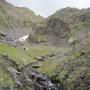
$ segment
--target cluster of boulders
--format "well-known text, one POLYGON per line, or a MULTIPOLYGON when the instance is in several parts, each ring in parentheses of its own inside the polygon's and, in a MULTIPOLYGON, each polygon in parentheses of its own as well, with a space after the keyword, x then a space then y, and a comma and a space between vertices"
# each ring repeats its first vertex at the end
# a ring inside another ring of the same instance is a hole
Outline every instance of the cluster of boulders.
POLYGON ((14 40, 13 40, 5 35, 5 34, 0 33, 0 42, 5 43, 9 45, 11 45, 15 46, 15 44, 14 40))
POLYGON ((23 46, 24 43, 23 43, 18 40, 14 40, 7 36, 7 35, 0 33, 0 42, 3 43, 7 44, 7 45, 15 47, 19 46, 23 46))
POLYGON ((60 90, 58 89, 59 87, 58 86, 60 85, 57 85, 51 81, 51 79, 47 76, 34 71, 35 70, 32 70, 31 66, 28 66, 24 68, 20 75, 20 76, 22 79, 21 80, 22 84, 26 85, 24 84, 26 84, 30 86, 31 86, 30 84, 32 84, 32 86, 33 89, 36 90, 60 90))

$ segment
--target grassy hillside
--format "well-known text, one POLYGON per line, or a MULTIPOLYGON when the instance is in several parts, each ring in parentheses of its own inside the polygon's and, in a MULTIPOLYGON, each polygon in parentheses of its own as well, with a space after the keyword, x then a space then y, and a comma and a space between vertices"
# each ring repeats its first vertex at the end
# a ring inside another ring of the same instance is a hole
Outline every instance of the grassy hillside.
MULTIPOLYGON (((21 67, 26 66, 31 63, 37 61, 37 59, 41 59, 39 58, 43 56, 47 57, 46 60, 35 64, 34 66, 40 66, 37 68, 33 67, 34 70, 40 73, 46 74, 52 78, 52 80, 56 80, 64 86, 67 90, 71 90, 79 88, 81 90, 90 90, 88 89, 89 87, 88 81, 90 78, 90 70, 89 72, 90 59, 89 54, 90 56, 90 43, 88 42, 76 46, 75 49, 72 49, 68 47, 57 47, 53 46, 49 47, 50 46, 36 45, 31 45, 29 49, 26 51, 23 50, 19 48, 14 48, 10 46, 8 46, 4 44, 0 44, 0 54, 3 55, 8 55, 10 60, 16 63, 16 65, 18 65, 19 70, 20 68, 21 67), (79 86, 76 85, 79 84, 79 86), (53 55, 55 56, 50 56, 53 55)), ((3 79, 4 87, 7 83, 5 81, 7 78, 10 82, 8 83, 12 86, 14 85, 13 82, 12 78, 8 72, 6 71, 2 71, 5 69, 1 69, 5 67, 1 66, 6 64, 7 60, 4 62, 3 63, 2 58, 0 59, 1 73, 6 73, 5 76, 2 76, 2 74, 0 74, 1 75, 0 79, 3 79)), ((16 66, 13 67, 16 68, 16 66)))
POLYGON ((64 49, 65 48, 60 49, 59 47, 50 46, 52 47, 41 45, 31 45, 29 49, 25 51, 24 50, 20 48, 16 48, 12 46, 8 46, 10 45, 0 43, 0 73, 1 71, 0 77, 1 83, 1 87, 5 87, 9 85, 11 87, 13 87, 15 84, 15 82, 12 75, 15 71, 12 71, 14 69, 18 70, 23 70, 20 68, 24 68, 23 67, 35 62, 35 61, 39 61, 37 60, 43 56, 46 57, 49 55, 55 54, 56 53, 60 51, 63 51, 64 49), (13 68, 13 69, 9 69, 11 68, 13 68), (9 71, 7 70, 11 70, 9 71), (7 81, 8 79, 8 83, 7 81))
POLYGON ((79 50, 73 51, 68 51, 64 52, 67 53, 63 55, 62 50, 61 53, 52 58, 50 58, 46 61, 42 62, 41 67, 37 69, 38 72, 49 75, 51 78, 52 76, 52 80, 56 80, 60 82, 58 83, 61 83, 66 89, 64 90, 77 90, 79 87, 79 90, 89 90, 90 88, 89 89, 90 83, 89 85, 90 75, 90 69, 89 71, 90 67, 89 69, 90 63, 90 56, 89 58, 90 52, 90 43, 85 43, 85 46, 84 44, 81 48, 81 46, 78 46, 75 48, 79 50))
POLYGON ((0 54, 5 54, 6 55, 11 59, 9 60, 13 60, 16 64, 17 63, 19 67, 22 66, 24 66, 31 63, 32 62, 36 61, 36 58, 40 58, 39 57, 48 55, 53 53, 54 51, 54 53, 60 50, 58 49, 60 48, 52 46, 50 47, 42 45, 33 45, 35 46, 31 45, 29 49, 25 51, 19 48, 15 48, 11 46, 9 46, 6 44, 4 44, 0 43, 0 54))

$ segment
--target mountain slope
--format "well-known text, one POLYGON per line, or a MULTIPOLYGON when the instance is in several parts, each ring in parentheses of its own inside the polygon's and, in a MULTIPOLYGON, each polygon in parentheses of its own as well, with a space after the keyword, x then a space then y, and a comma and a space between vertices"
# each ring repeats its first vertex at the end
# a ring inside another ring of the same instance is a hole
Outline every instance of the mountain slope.
POLYGON ((89 31, 90 25, 90 9, 83 9, 79 10, 81 9, 71 8, 68 7, 60 10, 59 10, 54 14, 49 17, 42 23, 36 25, 33 30, 35 30, 30 34, 30 38, 29 36, 30 40, 28 41, 47 42, 48 40, 48 43, 52 43, 57 45, 61 45, 59 44, 63 45, 64 42, 64 46, 68 41, 70 45, 71 43, 76 42, 78 42, 76 43, 82 42, 82 41, 87 39, 90 40, 90 29, 89 31))
POLYGON ((30 35, 29 39, 27 39, 31 42, 36 43, 34 42, 39 43, 46 43, 52 45, 61 45, 59 44, 64 45, 68 42, 68 40, 70 37, 71 32, 70 29, 69 24, 65 22, 64 21, 57 18, 52 18, 48 20, 47 20, 44 22, 40 24, 37 24, 33 29, 33 31, 30 35))
POLYGON ((60 18, 60 19, 65 21, 66 22, 70 24, 73 24, 83 22, 90 22, 90 17, 89 19, 90 15, 90 11, 88 7, 88 9, 81 9, 66 7, 68 8, 66 8, 56 11, 57 12, 49 17, 50 18, 54 18, 55 17, 60 18))
POLYGON ((3 0, 0 0, 0 75, 1 87, 7 87, 7 86, 11 88, 15 87, 18 90, 90 90, 90 9, 84 9, 80 10, 75 8, 65 8, 56 12, 55 14, 45 19, 39 16, 37 16, 31 11, 25 8, 21 8, 12 6, 12 5, 7 3, 3 0), (21 46, 17 47, 12 45, 14 41, 11 39, 15 39, 30 33, 28 40, 27 40, 25 45, 22 44, 21 46))
POLYGON ((29 10, 26 8, 15 7, 12 5, 3 0, 0 0, 0 32, 2 32, 7 35, 10 36, 11 36, 11 38, 15 39, 25 35, 29 33, 30 33, 31 29, 32 31, 32 26, 36 23, 43 20, 44 19, 40 16, 36 16, 34 12, 30 10, 29 10))

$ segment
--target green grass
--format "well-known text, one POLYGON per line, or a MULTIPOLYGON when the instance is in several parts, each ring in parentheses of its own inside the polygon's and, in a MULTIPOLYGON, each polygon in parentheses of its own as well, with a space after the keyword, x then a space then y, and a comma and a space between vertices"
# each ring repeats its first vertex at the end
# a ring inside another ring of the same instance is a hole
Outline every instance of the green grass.
POLYGON ((26 52, 29 56, 33 58, 37 58, 41 56, 45 56, 50 54, 53 53, 57 53, 55 52, 59 51, 59 47, 50 46, 52 47, 48 46, 40 45, 31 45, 29 49, 29 50, 26 51, 26 52))
POLYGON ((12 47, 5 44, 0 44, 0 54, 4 53, 9 56, 9 58, 15 62, 20 66, 22 66, 30 63, 34 60, 30 57, 22 50, 21 49, 12 47))
POLYGON ((87 58, 82 57, 85 59, 81 60, 83 59, 77 60, 75 57, 73 60, 71 56, 71 61, 69 57, 69 60, 67 56, 67 59, 63 60, 65 59, 61 60, 61 61, 56 59, 51 61, 44 62, 44 63, 40 69, 38 71, 42 73, 46 74, 50 76, 54 79, 59 81, 61 83, 66 87, 69 89, 67 90, 74 90, 76 88, 81 88, 78 90, 86 90, 82 88, 86 88, 85 84, 86 85, 87 85, 86 81, 90 79, 90 73, 88 65, 90 65, 90 57, 89 59, 87 58), (86 77, 82 78, 81 78, 81 75, 86 77), (74 85, 80 85, 78 86, 74 87, 76 86, 74 85))
POLYGON ((5 70, 0 67, 0 87, 9 87, 13 88, 14 87, 14 83, 13 80, 9 74, 5 71, 3 71, 5 70))
POLYGON ((55 73, 54 72, 56 69, 59 62, 58 60, 52 60, 54 59, 50 60, 52 59, 49 60, 42 63, 42 68, 41 66, 38 70, 38 72, 44 73, 42 74, 46 74, 50 76, 51 76, 55 73))
POLYGON ((0 54, 3 54, 4 53, 9 56, 9 58, 15 62, 20 66, 23 66, 31 63, 35 61, 35 59, 39 57, 48 55, 52 53, 54 53, 60 50, 58 49, 60 48, 52 46, 50 47, 42 45, 34 45, 36 46, 32 45, 31 45, 29 49, 26 51, 23 50, 19 48, 15 48, 11 46, 9 46, 5 44, 2 44, 1 42, 0 47, 0 54))
POLYGON ((90 28, 90 23, 83 23, 82 25, 83 27, 90 28))
POLYGON ((89 29, 90 27, 90 23, 84 22, 78 24, 73 28, 77 28, 77 30, 85 29, 89 29))
POLYGON ((67 90, 74 90, 75 87, 73 86, 76 85, 78 82, 79 86, 79 87, 77 86, 78 88, 81 87, 81 89, 79 90, 83 90, 84 87, 85 89, 85 85, 88 78, 90 79, 90 73, 88 65, 90 65, 90 56, 89 58, 90 54, 90 43, 86 44, 85 44, 84 48, 83 46, 79 51, 72 52, 74 53, 66 52, 69 54, 62 57, 64 58, 58 58, 58 56, 53 57, 53 58, 46 61, 42 62, 42 66, 40 68, 36 69, 38 72, 49 75, 50 76, 54 78, 52 79, 55 79, 59 81, 69 89, 67 90), (80 77, 82 74, 86 76, 84 77, 86 78, 82 79, 80 77), (81 55, 82 52, 85 52, 85 55, 81 55), (56 77, 53 77, 54 76, 56 77))
MULTIPOLYGON (((49 76, 53 76, 51 75, 56 74, 54 73, 57 68, 58 64, 60 64, 60 63, 62 59, 57 57, 57 56, 54 57, 50 58, 52 57, 48 58, 49 59, 41 63, 41 67, 37 69, 38 72, 49 75, 49 76)), ((53 52, 55 53, 55 50, 56 50, 56 54, 57 53, 64 52, 69 50, 69 48, 57 47, 56 48, 57 49, 54 48, 52 49, 55 49, 53 52)))
MULTIPOLYGON (((72 52, 71 53, 70 48, 57 47, 53 46, 49 47, 50 46, 38 45, 30 45, 30 48, 28 50, 24 51, 18 48, 13 48, 15 47, 8 46, 4 44, 0 44, 0 53, 6 53, 9 57, 11 60, 15 61, 18 65, 23 66, 21 65, 26 65, 30 63, 35 61, 35 58, 37 58, 41 56, 45 56, 54 53, 52 54, 57 53, 58 53, 57 55, 53 57, 49 57, 47 61, 41 62, 41 66, 39 68, 35 69, 35 70, 39 72, 47 75, 52 77, 55 76, 54 79, 58 80, 59 81, 64 84, 67 88, 70 88, 70 90, 73 90, 75 83, 76 85, 77 79, 78 78, 79 78, 81 74, 86 73, 85 77, 86 76, 85 80, 87 80, 88 77, 89 79, 90 72, 88 71, 89 69, 88 65, 90 65, 90 43, 84 43, 83 47, 79 46, 77 46, 77 49, 79 50, 72 52), (85 55, 82 55, 82 52, 85 52, 85 55), (62 52, 62 56, 63 55, 61 58, 59 57, 62 52), (63 53, 65 53, 66 51, 67 55, 63 53)), ((80 78, 80 82, 77 83, 79 83, 81 88, 83 88, 85 84, 84 85, 85 81, 84 83, 80 78)), ((0 65, 2 65, 5 63, 0 61, 0 65)), ((12 81, 11 78, 10 81, 12 81)), ((5 83, 4 85, 6 85, 5 83)))

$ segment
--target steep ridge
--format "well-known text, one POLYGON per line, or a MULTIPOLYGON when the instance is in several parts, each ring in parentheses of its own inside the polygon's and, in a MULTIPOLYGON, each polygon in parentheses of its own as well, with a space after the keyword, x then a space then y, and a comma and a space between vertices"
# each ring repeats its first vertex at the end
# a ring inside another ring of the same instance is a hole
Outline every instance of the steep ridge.
POLYGON ((48 18, 54 18, 55 17, 60 18, 60 19, 65 21, 66 22, 70 24, 73 24, 83 22, 90 22, 89 16, 90 18, 90 13, 89 8, 87 9, 81 9, 66 7, 68 8, 66 8, 56 11, 57 12, 48 18))
POLYGON ((68 8, 66 8, 59 10, 54 14, 47 19, 52 18, 58 17, 57 18, 62 20, 69 24, 71 31, 71 39, 72 37, 75 42, 82 42, 82 41, 87 39, 90 40, 90 29, 89 31, 90 25, 90 9, 89 8, 85 9, 81 9, 66 7, 68 8))
POLYGON ((36 16, 34 12, 26 8, 24 8, 16 7, 8 3, 4 0, 0 0, 0 32, 2 32, 7 35, 13 39, 21 38, 20 37, 29 34, 32 29, 32 27, 34 24, 43 20, 43 17, 39 16, 40 15, 36 16))
POLYGON ((33 29, 34 31, 30 34, 29 41, 33 42, 31 41, 35 42, 35 41, 40 43, 41 42, 46 42, 51 43, 55 45, 61 45, 59 44, 63 45, 68 44, 69 41, 69 45, 70 44, 74 42, 78 42, 77 43, 84 41, 82 40, 90 39, 90 29, 89 31, 90 25, 90 14, 89 9, 80 9, 82 10, 75 8, 70 8, 68 7, 57 11, 56 13, 49 17, 42 23, 35 25, 33 29))

